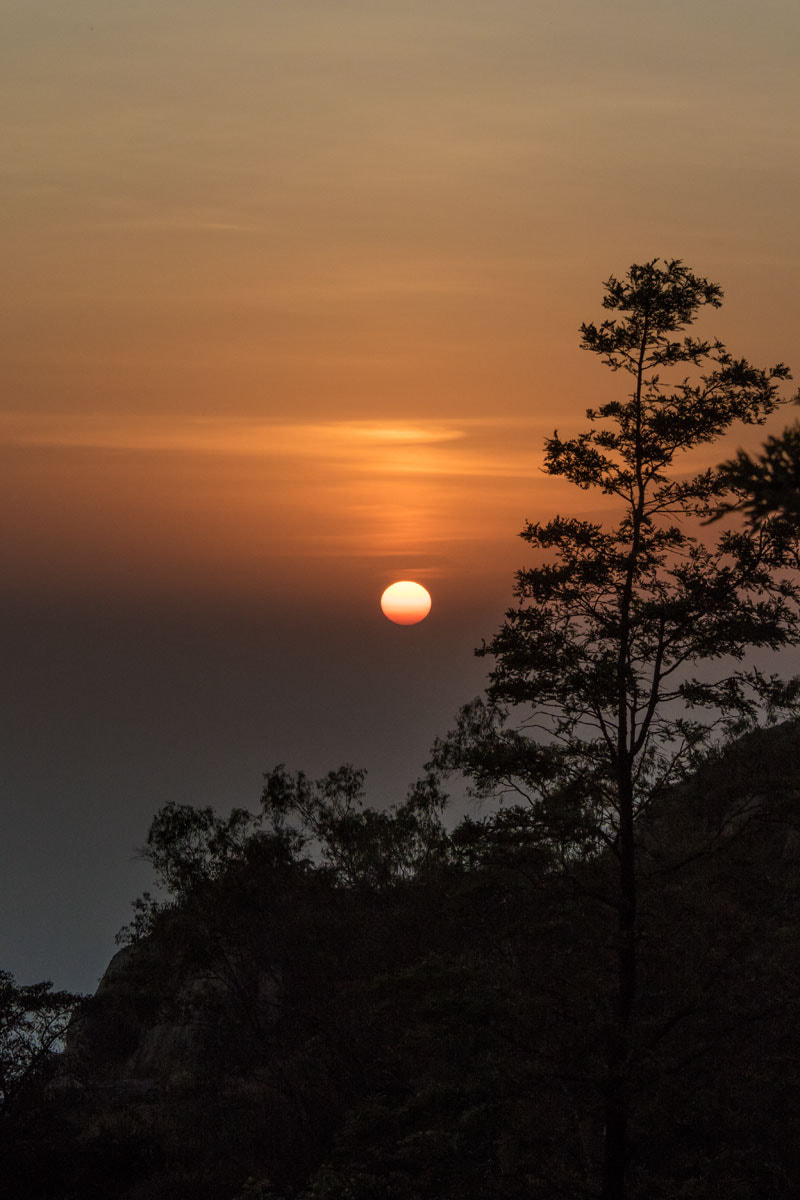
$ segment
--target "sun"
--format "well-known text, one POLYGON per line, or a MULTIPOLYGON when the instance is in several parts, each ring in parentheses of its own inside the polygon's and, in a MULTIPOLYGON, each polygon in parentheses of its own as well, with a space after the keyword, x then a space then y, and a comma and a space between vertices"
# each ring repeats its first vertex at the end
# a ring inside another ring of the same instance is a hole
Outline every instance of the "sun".
POLYGON ((419 623, 427 616, 431 608, 431 595, 422 585, 412 581, 404 580, 397 582, 386 588, 381 597, 380 606, 385 616, 394 623, 408 625, 419 623))

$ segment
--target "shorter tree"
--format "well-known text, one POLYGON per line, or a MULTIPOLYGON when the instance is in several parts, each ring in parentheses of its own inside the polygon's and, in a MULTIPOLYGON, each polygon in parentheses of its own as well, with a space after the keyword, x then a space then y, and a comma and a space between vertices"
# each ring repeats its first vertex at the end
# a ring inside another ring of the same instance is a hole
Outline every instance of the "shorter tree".
POLYGON ((66 991, 53 991, 51 982, 41 982, 30 985, 18 985, 10 973, 0 970, 0 1119, 8 1117, 39 1082, 47 1078, 68 1030, 76 1015, 82 996, 66 991))
POLYGON ((418 875, 427 868, 440 862, 447 852, 448 841, 440 816, 447 798, 440 792, 436 778, 430 773, 415 783, 404 803, 380 811, 365 805, 365 771, 346 764, 319 780, 312 780, 302 771, 291 776, 281 764, 266 776, 261 805, 275 832, 296 839, 298 843, 308 847, 337 881, 348 886, 365 885, 377 889, 418 875))

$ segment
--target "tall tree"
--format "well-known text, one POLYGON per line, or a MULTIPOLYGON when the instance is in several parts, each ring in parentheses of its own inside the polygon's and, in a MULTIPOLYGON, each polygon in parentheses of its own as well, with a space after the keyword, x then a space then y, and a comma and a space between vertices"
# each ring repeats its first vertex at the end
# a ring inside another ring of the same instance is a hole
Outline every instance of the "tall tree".
POLYGON ((442 770, 460 769, 484 794, 509 789, 529 802, 541 838, 565 869, 601 849, 614 860, 613 887, 601 898, 615 912, 613 1000, 605 1063, 601 1197, 605 1200, 626 1198, 635 1069, 640 915, 637 910, 639 852, 643 817, 658 796, 694 768, 711 744, 796 707, 800 681, 785 682, 741 661, 749 648, 773 650, 800 642, 799 587, 783 574, 797 552, 796 536, 784 520, 765 520, 756 528, 724 532, 713 546, 700 541, 698 526, 716 511, 726 492, 725 477, 717 468, 687 476, 680 457, 718 439, 734 422, 759 423, 784 402, 780 385, 791 376, 783 364, 763 370, 731 355, 721 342, 685 334, 703 307, 720 307, 722 290, 679 262, 652 260, 606 281, 603 305, 613 316, 581 326, 581 345, 631 381, 627 395, 587 411, 590 429, 566 441, 556 433, 546 443, 545 471, 610 498, 620 516, 616 525, 559 516, 543 524, 528 522, 521 536, 535 552, 536 565, 517 572, 515 598, 500 631, 477 652, 495 657, 486 696, 463 708, 455 731, 435 745, 434 762, 442 770))

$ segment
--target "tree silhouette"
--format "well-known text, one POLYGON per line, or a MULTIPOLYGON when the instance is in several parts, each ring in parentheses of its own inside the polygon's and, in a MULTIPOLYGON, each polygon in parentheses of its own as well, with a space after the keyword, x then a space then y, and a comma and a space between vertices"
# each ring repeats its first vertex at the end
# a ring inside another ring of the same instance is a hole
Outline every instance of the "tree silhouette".
POLYGON ((0 970, 0 1122, 7 1118, 31 1090, 46 1077, 70 1025, 75 1020, 82 996, 66 991, 54 991, 49 981, 19 986, 10 973, 0 970))
POLYGON ((434 745, 434 764, 442 771, 461 770, 481 793, 512 792, 529 804, 540 839, 565 870, 601 851, 614 862, 613 884, 597 897, 614 915, 614 980, 611 986, 603 1081, 601 1197, 622 1200, 628 1193, 631 1115, 635 1104, 639 940, 643 931, 638 901, 642 819, 657 798, 696 767, 711 745, 797 707, 800 680, 786 682, 742 662, 747 648, 777 649, 800 642, 797 585, 781 573, 795 561, 797 538, 786 520, 766 518, 756 527, 723 533, 714 546, 703 544, 695 531, 724 501, 728 480, 720 468, 681 475, 681 456, 716 440, 735 422, 760 423, 783 402, 779 385, 790 376, 783 364, 763 370, 731 355, 721 342, 684 334, 704 306, 720 307, 722 291, 678 262, 655 259, 606 282, 603 305, 613 316, 581 326, 582 346, 631 380, 628 395, 587 411, 590 429, 570 439, 554 434, 546 443, 545 471, 611 498, 623 512, 616 526, 565 517, 527 524, 521 536, 536 553, 537 564, 516 574, 516 604, 495 636, 477 652, 495 657, 486 696, 462 708, 455 731, 434 745))
POLYGON ((761 453, 754 456, 740 449, 734 458, 721 465, 722 476, 733 495, 720 506, 712 519, 717 519, 727 512, 736 511, 744 513, 749 524, 755 527, 765 519, 781 515, 794 520, 800 517, 800 425, 789 426, 780 436, 772 436, 767 439, 761 453))

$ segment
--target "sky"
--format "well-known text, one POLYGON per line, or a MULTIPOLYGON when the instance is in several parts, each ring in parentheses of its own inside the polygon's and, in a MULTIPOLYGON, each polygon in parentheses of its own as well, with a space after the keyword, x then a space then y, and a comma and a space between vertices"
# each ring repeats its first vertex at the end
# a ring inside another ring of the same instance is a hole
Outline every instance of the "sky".
MULTIPOLYGON (((706 325, 757 365, 798 362, 800 125, 800 10, 794 0, 607 0, 225 0, 0 0, 0 190, 2 247, 0 453, 2 689, 0 719, 0 965, 25 982, 50 977, 58 986, 92 991, 149 872, 138 854, 154 811, 165 802, 257 806, 263 774, 279 761, 318 775, 346 761, 368 768, 372 804, 398 803, 460 705, 481 690, 487 667, 471 653, 501 622, 525 548, 516 536, 526 520, 585 510, 587 498, 541 472, 543 438, 581 431, 586 407, 614 394, 620 382, 579 349, 578 325, 601 315, 602 281, 652 257, 680 258, 725 289, 725 307, 706 325), (418 579, 433 595, 431 616, 413 628, 390 625, 377 605, 383 588, 400 578, 418 579)), ((712 458, 763 438, 752 430, 711 451, 712 458)))

